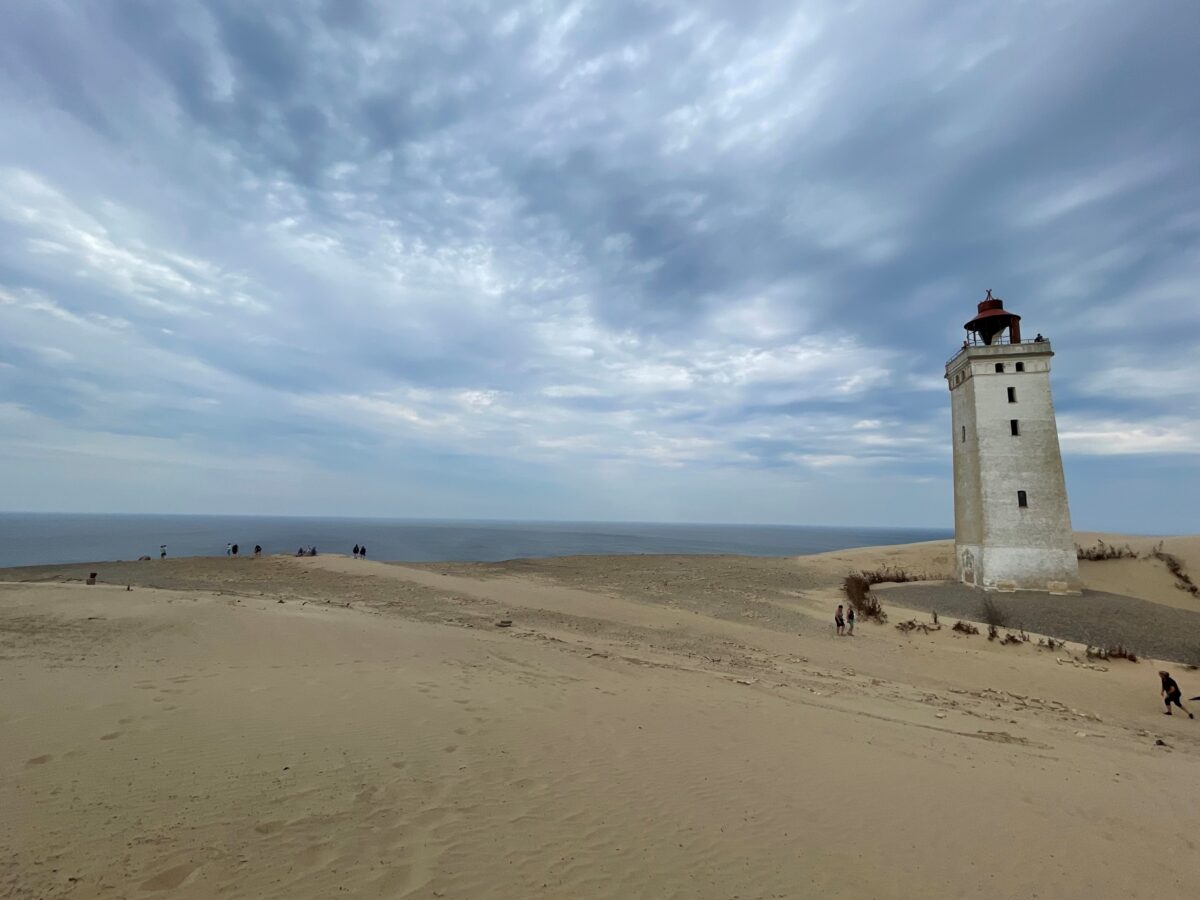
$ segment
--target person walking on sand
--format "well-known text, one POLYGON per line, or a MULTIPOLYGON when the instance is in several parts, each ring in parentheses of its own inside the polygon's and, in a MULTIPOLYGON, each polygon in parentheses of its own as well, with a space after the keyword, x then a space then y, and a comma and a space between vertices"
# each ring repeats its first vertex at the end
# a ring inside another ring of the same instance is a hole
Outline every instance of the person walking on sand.
POLYGON ((836 609, 835 616, 836 634, 839 636, 844 636, 845 632, 845 624, 843 612, 843 605, 839 604, 836 609))
POLYGON ((165 559, 167 555, 167 548, 165 544, 160 546, 160 559, 165 559))
POLYGON ((355 544, 353 548, 353 556, 356 560, 359 557, 360 549, 358 544, 355 544))
POLYGON ((847 611, 846 620, 847 624, 847 628, 846 632, 847 636, 853 636, 856 619, 856 612, 852 604, 847 611))
POLYGON ((359 558, 366 560, 366 550, 365 545, 359 547, 359 558))
POLYGON ((238 554, 238 546, 237 544, 233 544, 231 550, 232 548, 232 556, 236 557, 238 554))
POLYGON ((1194 715, 1183 706, 1181 701, 1182 693, 1179 686, 1166 670, 1159 670, 1161 682, 1161 691, 1166 709, 1164 715, 1172 716, 1171 704, 1173 703, 1188 715, 1189 719, 1194 719, 1194 715))
POLYGON ((261 557, 262 550, 261 545, 256 544, 254 548, 254 554, 255 558, 261 557))
POLYGON ((226 553, 227 557, 232 555, 232 543, 227 543, 226 553))

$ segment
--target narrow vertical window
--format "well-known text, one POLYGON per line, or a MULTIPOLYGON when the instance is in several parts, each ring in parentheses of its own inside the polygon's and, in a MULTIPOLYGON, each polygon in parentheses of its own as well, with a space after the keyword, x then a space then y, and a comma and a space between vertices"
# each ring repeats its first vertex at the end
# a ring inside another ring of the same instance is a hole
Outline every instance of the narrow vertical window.
POLYGON ((1015 363, 1015 368, 1017 372, 1024 372, 1025 370, 1024 363, 1022 362, 1015 363))
POLYGON ((1024 490, 1020 490, 1017 492, 1018 500, 1018 506, 1021 508, 1028 508, 1027 495, 1024 490))
POLYGON ((964 424, 961 430, 961 442, 965 442, 966 438, 966 429, 964 424))
POLYGON ((1017 436, 1020 434, 1019 425, 1019 420, 1013 418, 1010 422, 1011 435, 1017 436))
POLYGON ((995 373, 1004 373, 1004 363, 995 363, 995 373))
POLYGON ((1007 387, 1007 398, 1009 403, 1013 403, 1017 402, 1016 393, 1015 387, 1007 387))

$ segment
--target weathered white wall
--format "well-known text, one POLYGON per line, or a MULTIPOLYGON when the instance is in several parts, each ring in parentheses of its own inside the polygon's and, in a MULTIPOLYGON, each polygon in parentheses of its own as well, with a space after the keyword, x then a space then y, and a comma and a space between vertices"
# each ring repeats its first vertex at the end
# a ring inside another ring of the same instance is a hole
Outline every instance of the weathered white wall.
POLYGON ((946 367, 951 394, 955 486, 956 546, 959 578, 991 589, 1079 590, 1079 577, 1049 379, 1051 346, 1047 343, 964 348, 946 367), (1017 491, 1027 492, 1028 508, 1019 507, 1017 491), (1019 420, 1019 436, 1011 435, 1011 419, 1019 420), (1009 402, 1007 388, 1016 388, 1016 402, 1009 402), (1025 372, 1015 372, 1017 361, 1024 362, 1025 372), (995 373, 996 362, 1004 363, 1004 373, 995 373))

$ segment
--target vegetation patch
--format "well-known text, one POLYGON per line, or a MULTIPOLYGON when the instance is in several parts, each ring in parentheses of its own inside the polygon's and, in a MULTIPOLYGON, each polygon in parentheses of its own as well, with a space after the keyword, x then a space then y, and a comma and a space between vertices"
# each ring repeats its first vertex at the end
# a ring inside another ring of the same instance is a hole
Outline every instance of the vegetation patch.
POLYGON ((885 622, 887 617, 877 597, 870 591, 871 583, 862 573, 852 573, 844 578, 842 588, 849 603, 856 612, 859 618, 870 619, 880 623, 885 622))
POLYGON ((1120 546, 1108 544, 1102 540, 1098 540, 1096 545, 1086 548, 1077 544, 1076 547, 1078 560, 1099 561, 1117 559, 1140 559, 1140 554, 1128 545, 1120 546))

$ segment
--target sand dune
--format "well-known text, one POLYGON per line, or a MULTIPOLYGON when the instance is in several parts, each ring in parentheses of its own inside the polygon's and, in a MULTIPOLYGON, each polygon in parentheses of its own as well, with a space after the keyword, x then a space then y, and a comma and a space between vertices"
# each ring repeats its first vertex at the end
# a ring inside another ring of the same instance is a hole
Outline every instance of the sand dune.
MULTIPOLYGON (((835 639, 827 622, 837 580, 849 565, 899 564, 935 573, 951 559, 948 546, 929 544, 782 560, 628 557, 486 565, 396 566, 335 557, 189 560, 101 566, 101 585, 75 583, 79 566, 8 574, 51 581, 0 584, 0 810, 0 897, 504 897, 691 898, 987 896, 998 897, 1193 896, 1200 810, 1193 793, 1200 762, 1200 723, 1161 716, 1153 662, 1096 664, 1065 652, 1001 646, 947 631, 906 637, 889 625, 861 624, 855 639, 835 639)), ((1187 695, 1200 694, 1200 673, 1176 669, 1187 695)))

